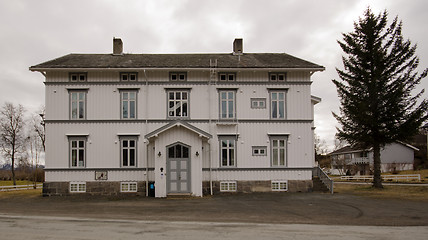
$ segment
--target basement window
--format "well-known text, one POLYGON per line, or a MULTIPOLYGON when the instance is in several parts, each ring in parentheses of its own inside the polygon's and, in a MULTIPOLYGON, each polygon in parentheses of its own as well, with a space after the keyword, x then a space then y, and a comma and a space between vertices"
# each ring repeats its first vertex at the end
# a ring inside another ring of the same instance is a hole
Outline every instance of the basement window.
POLYGON ((86 191, 86 182, 70 182, 70 193, 85 193, 86 191))
POLYGON ((120 191, 123 192, 137 192, 137 183, 135 182, 121 182, 121 187, 120 191))
POLYGON ((281 180, 277 181, 271 181, 271 187, 272 191, 287 191, 288 189, 288 185, 286 180, 281 180))
POLYGON ((237 188, 237 182, 235 181, 223 181, 225 182, 220 182, 220 192, 236 192, 237 188))

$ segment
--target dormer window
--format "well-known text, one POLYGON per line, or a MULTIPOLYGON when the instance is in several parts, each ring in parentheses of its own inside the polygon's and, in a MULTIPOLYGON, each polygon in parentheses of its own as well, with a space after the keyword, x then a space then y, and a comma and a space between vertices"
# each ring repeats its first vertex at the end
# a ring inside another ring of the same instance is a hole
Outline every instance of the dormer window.
POLYGON ((170 81, 186 81, 187 79, 187 73, 185 72, 171 72, 170 75, 170 81))
POLYGON ((270 73, 269 76, 269 80, 272 82, 285 82, 286 80, 286 73, 270 73))
POLYGON ((235 81, 236 79, 236 74, 234 73, 219 73, 219 80, 222 82, 235 81))
POLYGON ((69 76, 71 82, 83 82, 87 81, 87 73, 70 73, 69 76))
POLYGON ((133 82, 137 81, 137 76, 138 76, 136 72, 133 72, 129 73, 121 73, 120 76, 120 81, 125 81, 123 82, 132 81, 130 82, 135 81, 133 82))

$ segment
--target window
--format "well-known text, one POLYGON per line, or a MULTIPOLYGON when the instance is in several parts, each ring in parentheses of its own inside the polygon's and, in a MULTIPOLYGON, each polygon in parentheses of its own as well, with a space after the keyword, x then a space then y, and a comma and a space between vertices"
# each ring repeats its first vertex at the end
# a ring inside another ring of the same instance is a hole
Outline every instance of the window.
POLYGON ((235 181, 223 181, 225 182, 220 182, 220 191, 223 192, 236 192, 237 188, 237 182, 235 181))
POLYGON ((236 91, 221 91, 219 92, 220 98, 220 118, 223 119, 234 119, 236 115, 235 112, 235 99, 236 91))
POLYGON ((263 146, 253 146, 252 149, 252 155, 255 156, 266 156, 267 154, 267 147, 263 146))
POLYGON ((123 82, 130 81, 137 81, 137 76, 138 76, 136 72, 131 72, 127 73, 120 73, 120 81, 125 81, 123 82))
POLYGON ((219 73, 219 80, 222 81, 235 81, 236 79, 236 74, 234 73, 219 73))
POLYGON ((70 115, 71 119, 76 120, 82 120, 86 118, 86 97, 87 91, 81 91, 79 90, 73 91, 69 90, 70 98, 70 115))
POLYGON ((186 81, 187 79, 187 73, 185 72, 171 72, 170 75, 170 81, 186 81))
POLYGON ((287 191, 287 182, 286 180, 282 180, 280 181, 271 181, 271 187, 272 191, 287 191))
POLYGON ((285 95, 286 95, 284 91, 272 91, 271 93, 270 91, 271 101, 271 118, 274 119, 285 119, 285 95))
POLYGON ((86 182, 70 182, 70 192, 73 193, 82 193, 86 192, 86 182))
POLYGON ((368 156, 368 152, 364 151, 362 152, 360 152, 359 155, 360 158, 367 158, 368 156))
POLYGON ((270 141, 271 143, 271 165, 274 167, 283 167, 287 166, 287 151, 286 153, 287 147, 287 138, 286 136, 280 137, 271 137, 270 141))
POLYGON ((122 137, 120 138, 121 148, 121 161, 122 167, 134 167, 136 166, 137 158, 137 137, 122 137))
POLYGON ((219 137, 220 145, 220 155, 221 167, 232 167, 236 166, 236 136, 226 136, 228 137, 221 136, 223 137, 219 137))
POLYGON ((70 153, 70 166, 73 167, 85 167, 86 151, 86 137, 69 137, 70 153))
POLYGON ((127 91, 122 91, 120 92, 121 100, 121 118, 124 119, 136 119, 136 115, 137 109, 136 110, 137 100, 137 91, 131 91, 125 90, 127 91))
POLYGON ((120 191, 123 192, 137 192, 137 183, 135 182, 121 182, 121 187, 120 191))
POLYGON ((70 73, 69 76, 71 82, 85 82, 87 79, 87 73, 70 73))
POLYGON ((168 96, 168 117, 171 118, 186 118, 190 115, 188 115, 189 111, 189 91, 177 90, 173 91, 169 91, 167 92, 168 96))
POLYGON ((269 76, 269 80, 272 82, 282 82, 286 81, 286 73, 270 73, 269 76))
POLYGON ((251 108, 256 109, 262 109, 266 108, 266 99, 264 98, 251 98, 251 108))

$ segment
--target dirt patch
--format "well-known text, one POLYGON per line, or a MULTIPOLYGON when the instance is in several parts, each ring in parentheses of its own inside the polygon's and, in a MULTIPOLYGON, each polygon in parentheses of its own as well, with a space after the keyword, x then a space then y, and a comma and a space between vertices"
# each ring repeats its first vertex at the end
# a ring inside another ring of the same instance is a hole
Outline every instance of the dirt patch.
POLYGON ((424 201, 413 201, 390 199, 375 199, 367 197, 344 194, 298 193, 263 193, 219 195, 201 198, 179 199, 160 199, 141 197, 98 197, 79 195, 64 197, 41 197, 40 193, 34 192, 25 194, 21 193, 0 194, 0 214, 15 215, 60 216, 112 219, 158 220, 175 221, 237 222, 262 223, 288 223, 317 224, 354 225, 405 226, 428 226, 428 203, 424 201))

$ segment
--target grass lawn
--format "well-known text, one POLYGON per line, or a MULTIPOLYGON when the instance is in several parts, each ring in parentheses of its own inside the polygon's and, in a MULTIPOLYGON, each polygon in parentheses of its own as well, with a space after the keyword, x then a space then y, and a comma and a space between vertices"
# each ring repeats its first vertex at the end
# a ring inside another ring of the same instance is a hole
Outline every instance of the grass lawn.
MULTIPOLYGON (((32 181, 28 181, 24 180, 26 181, 16 181, 16 185, 31 185, 35 183, 32 181)), ((9 180, 11 181, 0 181, 0 186, 11 186, 13 185, 13 181, 9 180)), ((38 183, 39 185, 39 182, 38 183)))
POLYGON ((334 188, 334 192, 339 194, 343 193, 376 198, 385 199, 396 199, 407 200, 428 201, 428 186, 400 186, 388 185, 381 189, 376 189, 369 185, 342 184, 335 184, 334 188))

